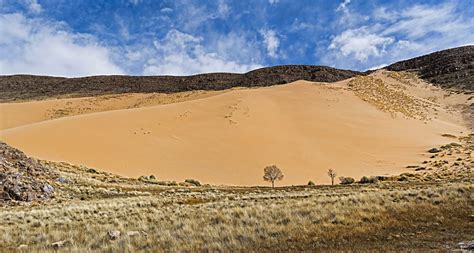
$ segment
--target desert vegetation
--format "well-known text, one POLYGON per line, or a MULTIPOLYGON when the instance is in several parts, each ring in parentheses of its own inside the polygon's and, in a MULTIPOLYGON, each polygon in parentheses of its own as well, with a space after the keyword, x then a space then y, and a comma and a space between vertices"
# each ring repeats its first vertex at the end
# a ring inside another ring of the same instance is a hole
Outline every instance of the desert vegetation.
POLYGON ((264 168, 264 174, 263 179, 266 181, 271 182, 272 186, 272 188, 274 188, 274 184, 278 179, 278 181, 283 179, 284 176, 281 170, 275 165, 271 165, 264 168))
POLYGON ((403 89, 398 86, 389 85, 381 79, 373 76, 359 76, 350 81, 348 85, 353 89, 355 94, 363 100, 373 105, 378 109, 392 114, 394 116, 400 114, 408 118, 414 118, 424 120, 428 119, 426 109, 430 103, 410 95, 404 92, 403 89))
POLYGON ((329 169, 327 173, 331 180, 331 185, 334 185, 334 179, 336 178, 337 174, 335 170, 333 169, 329 169))
MULTIPOLYGON (((138 179, 125 178, 89 167, 26 158, 20 151, 9 148, 3 153, 9 156, 8 164, 29 164, 26 170, 46 175, 38 184, 47 183, 54 191, 53 196, 42 196, 33 201, 9 200, 0 203, 0 242, 4 251, 51 251, 68 252, 72 250, 106 252, 127 251, 255 251, 335 251, 347 249, 349 243, 353 250, 401 251, 408 248, 423 251, 469 247, 469 241, 474 231, 471 225, 474 209, 472 203, 473 182, 471 157, 473 136, 460 138, 458 145, 450 144, 439 147, 436 156, 444 157, 451 153, 454 160, 467 166, 461 170, 453 164, 446 169, 443 177, 438 177, 440 170, 418 170, 412 165, 414 172, 388 177, 363 177, 357 183, 353 178, 340 176, 341 185, 328 186, 318 185, 283 187, 239 187, 206 185, 192 179, 172 184, 165 184, 152 174, 138 179)), ((282 171, 275 166, 269 166, 264 170, 269 180, 282 179, 282 171)), ((335 178, 337 174, 333 168, 327 174, 335 178)), ((31 191, 45 191, 42 187, 31 191)), ((436 163, 428 161, 425 166, 436 163)))

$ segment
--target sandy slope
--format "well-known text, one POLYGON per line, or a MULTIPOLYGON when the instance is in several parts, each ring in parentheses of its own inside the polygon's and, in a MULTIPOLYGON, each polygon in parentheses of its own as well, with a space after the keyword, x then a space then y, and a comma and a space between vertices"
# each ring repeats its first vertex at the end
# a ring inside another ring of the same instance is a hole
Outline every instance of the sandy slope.
POLYGON ((73 98, 65 98, 36 101, 9 103, 0 103, 0 130, 2 130, 52 119, 83 114, 87 114, 106 111, 144 107, 186 101, 200 98, 209 97, 226 91, 191 91, 189 92, 184 92, 168 94, 160 93, 136 93, 109 95, 105 95, 93 97, 73 98))
POLYGON ((285 177, 281 184, 304 184, 311 180, 321 183, 329 182, 326 172, 328 168, 335 168, 339 175, 358 177, 365 175, 380 175, 398 173, 405 170, 406 165, 423 160, 429 147, 452 141, 440 135, 444 133, 459 135, 467 130, 455 114, 446 113, 426 122, 382 112, 369 103, 363 101, 347 88, 347 80, 331 86, 300 81, 291 84, 264 88, 236 90, 206 98, 177 103, 144 108, 105 112, 69 117, 32 124, 1 131, 1 139, 33 156, 45 159, 65 161, 82 164, 133 177, 154 174, 158 179, 182 180, 186 178, 194 178, 207 183, 252 185, 265 184, 262 179, 263 166, 275 164, 282 168, 285 177))

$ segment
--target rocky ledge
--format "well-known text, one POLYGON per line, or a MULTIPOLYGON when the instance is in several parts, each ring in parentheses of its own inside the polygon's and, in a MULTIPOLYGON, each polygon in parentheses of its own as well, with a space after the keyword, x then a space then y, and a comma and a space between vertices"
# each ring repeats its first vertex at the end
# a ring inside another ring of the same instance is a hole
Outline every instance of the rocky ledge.
POLYGON ((55 189, 47 181, 58 177, 56 173, 52 171, 48 168, 40 164, 35 160, 26 156, 24 153, 19 150, 8 146, 5 142, 0 142, 0 203, 12 201, 27 201, 42 200, 51 198, 54 194, 55 189))

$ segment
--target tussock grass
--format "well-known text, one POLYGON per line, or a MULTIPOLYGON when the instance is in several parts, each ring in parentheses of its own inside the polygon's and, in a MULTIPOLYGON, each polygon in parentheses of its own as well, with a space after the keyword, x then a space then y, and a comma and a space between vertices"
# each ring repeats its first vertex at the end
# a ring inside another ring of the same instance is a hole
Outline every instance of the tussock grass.
POLYGON ((401 251, 412 250, 419 251, 442 250, 456 247, 459 242, 473 239, 472 216, 474 212, 474 180, 472 172, 472 154, 474 135, 458 137, 457 144, 443 145, 433 158, 413 167, 413 172, 391 177, 379 177, 376 184, 322 185, 276 187, 243 187, 198 185, 189 183, 157 184, 137 179, 123 177, 82 166, 44 161, 37 161, 59 175, 60 181, 48 181, 55 189, 54 199, 42 202, 13 202, 0 207, 0 251, 49 252, 133 252, 140 251, 155 252, 236 251, 253 252, 308 251, 401 251), (109 231, 120 231, 120 236, 112 241, 110 237, 109 231), (52 246, 56 242, 63 246, 52 246))
POLYGON ((382 79, 370 76, 358 76, 350 81, 348 85, 352 88, 355 94, 363 100, 373 105, 378 109, 392 114, 394 116, 399 113, 409 118, 414 118, 423 120, 427 120, 427 114, 424 108, 428 104, 422 100, 409 95, 400 88, 398 87, 393 87, 382 80, 382 79))
MULTIPOLYGON (((267 188, 225 189, 212 188, 199 191, 186 190, 178 191, 168 190, 148 196, 134 196, 94 199, 83 201, 76 200, 45 205, 20 206, 0 209, 0 242, 7 249, 14 249, 25 243, 31 251, 50 251, 52 242, 66 240, 70 241, 60 251, 78 250, 83 251, 95 250, 106 252, 146 250, 155 251, 250 251, 258 249, 265 251, 288 250, 341 249, 348 246, 340 239, 357 241, 360 235, 370 240, 363 243, 371 245, 369 241, 405 236, 423 229, 404 228, 408 221, 420 218, 419 224, 429 227, 436 223, 448 226, 453 218, 468 218, 468 213, 474 211, 472 207, 472 184, 464 182, 451 184, 423 184, 415 185, 393 184, 374 186, 299 187, 271 190, 267 188), (113 242, 106 237, 109 230, 119 230, 123 235, 113 242), (139 235, 127 236, 128 231, 139 231, 139 235), (402 213, 407 216, 407 221, 398 220, 402 213), (444 212, 452 213, 450 218, 444 212), (410 209, 414 213, 405 213, 410 209), (406 229, 411 232, 399 232, 406 229)), ((381 243, 382 249, 397 249, 388 244, 381 243)), ((455 228, 469 233, 468 228, 455 228)))

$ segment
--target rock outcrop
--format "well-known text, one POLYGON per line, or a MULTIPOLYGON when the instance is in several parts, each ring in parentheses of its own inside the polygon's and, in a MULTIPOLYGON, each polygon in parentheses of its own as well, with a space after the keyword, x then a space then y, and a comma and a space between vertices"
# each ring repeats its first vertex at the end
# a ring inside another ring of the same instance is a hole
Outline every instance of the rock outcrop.
POLYGON ((474 46, 470 45, 470 46, 459 47, 440 51, 411 59, 398 62, 387 66, 386 69, 393 71, 407 71, 416 72, 420 78, 437 85, 442 88, 462 90, 474 91, 474 46))
POLYGON ((9 146, 5 142, 0 142, 0 202, 12 201, 31 201, 43 199, 47 199, 53 196, 55 191, 54 187, 48 183, 48 179, 52 179, 57 178, 57 174, 48 168, 41 165, 35 160, 26 156, 23 152, 9 146))

